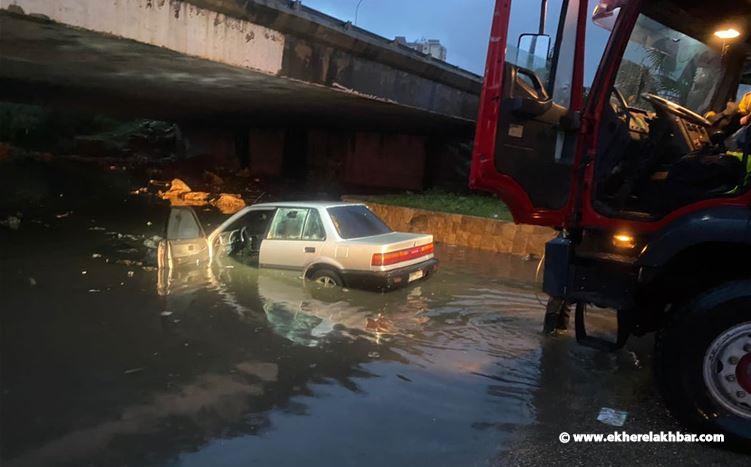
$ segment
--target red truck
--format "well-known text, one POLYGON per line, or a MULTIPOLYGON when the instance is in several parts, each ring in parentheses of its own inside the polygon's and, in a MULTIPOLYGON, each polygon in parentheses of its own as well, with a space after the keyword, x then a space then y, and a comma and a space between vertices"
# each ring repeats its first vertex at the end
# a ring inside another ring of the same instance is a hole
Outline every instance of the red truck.
POLYGON ((560 234, 546 246, 544 290, 550 297, 545 323, 547 332, 566 323, 569 306, 575 308, 575 329, 578 342, 608 351, 622 347, 630 336, 656 332, 655 367, 660 390, 674 415, 695 431, 719 433, 748 447, 751 440, 751 199, 747 129, 751 101, 736 102, 751 83, 751 3, 736 0, 604 0, 599 3, 580 0, 541 1, 540 29, 532 34, 514 34, 521 22, 514 15, 529 15, 529 0, 496 0, 470 176, 470 187, 494 193, 508 206, 516 222, 555 228, 560 234), (618 340, 608 341, 588 335, 585 324, 588 305, 617 311, 618 340), (602 57, 588 88, 585 79, 591 57, 602 57), (588 40, 587 34, 605 38, 600 45, 588 40))

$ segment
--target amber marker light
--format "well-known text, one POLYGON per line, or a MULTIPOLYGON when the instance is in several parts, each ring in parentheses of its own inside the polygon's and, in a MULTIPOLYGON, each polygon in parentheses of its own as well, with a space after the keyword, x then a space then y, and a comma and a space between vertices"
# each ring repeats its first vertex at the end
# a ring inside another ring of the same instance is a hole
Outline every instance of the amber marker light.
POLYGON ((627 233, 618 233, 613 236, 612 241, 613 245, 617 248, 622 249, 632 249, 636 247, 636 240, 634 236, 627 233))

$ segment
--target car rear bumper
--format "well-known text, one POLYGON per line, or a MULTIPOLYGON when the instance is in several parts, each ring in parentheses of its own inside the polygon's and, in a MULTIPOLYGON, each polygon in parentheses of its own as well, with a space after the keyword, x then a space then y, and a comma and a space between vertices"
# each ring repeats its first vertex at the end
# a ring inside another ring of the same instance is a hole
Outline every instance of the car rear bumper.
POLYGON ((410 284, 428 278, 437 270, 439 262, 435 257, 420 263, 405 267, 387 271, 344 271, 342 274, 345 283, 348 287, 381 290, 391 290, 409 285, 410 284), (422 271, 422 276, 416 279, 410 280, 414 273, 418 275, 422 271))

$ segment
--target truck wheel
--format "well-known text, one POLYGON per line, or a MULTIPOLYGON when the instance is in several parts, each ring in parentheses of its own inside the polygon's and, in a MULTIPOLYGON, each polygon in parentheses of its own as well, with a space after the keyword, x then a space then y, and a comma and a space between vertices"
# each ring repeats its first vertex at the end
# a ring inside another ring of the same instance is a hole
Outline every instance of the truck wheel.
POLYGON ((325 268, 316 270, 311 276, 311 280, 326 288, 341 287, 343 284, 341 277, 337 272, 330 269, 325 268))
POLYGON ((659 386, 666 403, 674 415, 699 432, 708 433, 725 433, 726 440, 746 449, 751 449, 751 281, 739 281, 726 284, 704 293, 676 311, 668 325, 658 332, 655 347, 655 368, 659 386))

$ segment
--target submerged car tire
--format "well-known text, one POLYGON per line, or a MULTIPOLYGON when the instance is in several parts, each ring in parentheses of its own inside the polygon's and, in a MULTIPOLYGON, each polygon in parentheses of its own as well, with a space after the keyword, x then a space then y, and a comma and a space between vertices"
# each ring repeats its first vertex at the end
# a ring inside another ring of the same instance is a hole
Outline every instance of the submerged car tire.
POLYGON ((747 280, 728 283, 702 294, 677 310, 663 329, 658 332, 655 344, 655 369, 660 390, 673 415, 698 433, 723 433, 732 446, 747 451, 751 449, 751 281, 747 280))
POLYGON ((335 271, 331 269, 327 268, 323 268, 314 271, 311 275, 310 279, 316 283, 324 287, 328 288, 339 287, 343 286, 343 281, 340 275, 335 271))

